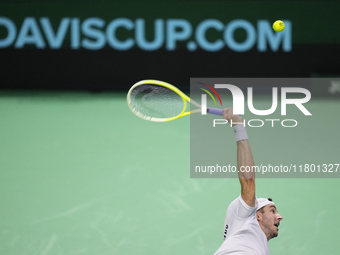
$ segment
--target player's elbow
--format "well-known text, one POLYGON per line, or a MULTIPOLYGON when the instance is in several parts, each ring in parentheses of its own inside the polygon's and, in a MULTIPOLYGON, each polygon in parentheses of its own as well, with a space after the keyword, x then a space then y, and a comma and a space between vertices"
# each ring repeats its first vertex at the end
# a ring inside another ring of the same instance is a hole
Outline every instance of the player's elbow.
POLYGON ((245 181, 249 184, 255 184, 255 178, 253 177, 247 177, 246 179, 245 177, 245 181))
POLYGON ((252 188, 255 188, 255 178, 253 177, 243 177, 245 178, 240 178, 241 187, 244 189, 248 190, 252 188))

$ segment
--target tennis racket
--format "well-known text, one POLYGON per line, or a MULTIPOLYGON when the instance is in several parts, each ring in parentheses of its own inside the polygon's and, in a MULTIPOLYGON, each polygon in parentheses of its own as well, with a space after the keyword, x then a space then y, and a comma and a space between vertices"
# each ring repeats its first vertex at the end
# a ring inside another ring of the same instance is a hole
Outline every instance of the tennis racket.
MULTIPOLYGON (((157 80, 143 80, 134 84, 130 89, 127 95, 127 102, 130 109, 134 114, 143 119, 156 122, 168 122, 190 114, 201 112, 201 105, 191 99, 180 90, 171 84, 157 80), (186 111, 188 102, 197 107, 197 109, 189 111, 186 111)), ((207 108, 208 113, 222 116, 223 109, 211 108, 207 108)))

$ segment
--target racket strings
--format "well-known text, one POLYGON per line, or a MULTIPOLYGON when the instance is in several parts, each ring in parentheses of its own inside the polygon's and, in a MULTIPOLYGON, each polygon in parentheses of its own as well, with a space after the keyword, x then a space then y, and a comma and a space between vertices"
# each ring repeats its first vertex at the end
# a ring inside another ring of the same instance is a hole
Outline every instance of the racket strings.
POLYGON ((184 107, 184 103, 182 98, 175 92, 165 87, 157 85, 151 84, 144 84, 135 87, 131 93, 131 107, 136 111, 145 116, 157 118, 170 118, 179 115, 183 111, 184 107))

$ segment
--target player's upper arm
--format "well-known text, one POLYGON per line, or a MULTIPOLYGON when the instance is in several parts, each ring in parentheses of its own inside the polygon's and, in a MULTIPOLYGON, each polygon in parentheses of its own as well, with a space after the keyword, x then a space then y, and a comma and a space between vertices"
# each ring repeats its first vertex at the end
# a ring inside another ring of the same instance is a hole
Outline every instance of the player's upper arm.
POLYGON ((240 178, 241 188, 241 196, 243 200, 247 205, 251 207, 255 207, 255 178, 240 178))

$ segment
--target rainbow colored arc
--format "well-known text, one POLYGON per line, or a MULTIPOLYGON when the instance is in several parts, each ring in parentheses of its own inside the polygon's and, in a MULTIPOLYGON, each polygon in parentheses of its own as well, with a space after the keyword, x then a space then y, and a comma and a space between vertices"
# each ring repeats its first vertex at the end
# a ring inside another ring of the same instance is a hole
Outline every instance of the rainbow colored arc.
MULTIPOLYGON (((222 102, 219 95, 215 89, 209 85, 204 83, 198 82, 196 82, 203 85, 210 89, 217 97, 218 98, 221 105, 222 107, 222 102)), ((198 88, 206 92, 213 100, 215 104, 216 105, 217 105, 216 101, 214 97, 207 89, 201 88, 200 87, 198 88)))

